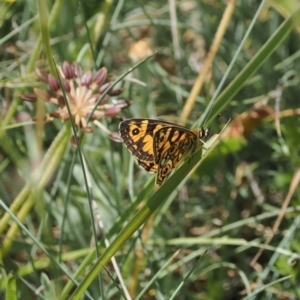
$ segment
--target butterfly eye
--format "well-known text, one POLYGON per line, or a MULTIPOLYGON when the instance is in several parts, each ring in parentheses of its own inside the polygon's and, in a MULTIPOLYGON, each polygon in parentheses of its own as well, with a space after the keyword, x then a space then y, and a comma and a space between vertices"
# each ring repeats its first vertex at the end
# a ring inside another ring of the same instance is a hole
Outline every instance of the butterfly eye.
POLYGON ((207 129, 204 128, 203 127, 199 133, 200 140, 201 138, 205 138, 209 136, 210 132, 210 128, 205 128, 207 129))
POLYGON ((210 134, 210 127, 208 127, 205 131, 205 137, 208 137, 210 134))

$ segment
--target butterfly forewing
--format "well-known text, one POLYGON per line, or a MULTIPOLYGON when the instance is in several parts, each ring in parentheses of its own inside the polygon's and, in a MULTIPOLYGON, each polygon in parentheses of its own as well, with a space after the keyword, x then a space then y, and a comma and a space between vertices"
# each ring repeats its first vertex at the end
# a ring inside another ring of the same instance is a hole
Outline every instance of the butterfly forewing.
POLYGON ((154 162, 153 149, 153 138, 155 134, 158 130, 164 126, 172 124, 173 123, 166 122, 150 119, 130 119, 124 121, 120 123, 119 128, 120 134, 122 139, 126 146, 136 159, 140 166, 146 170, 152 172, 157 172, 158 165, 154 162))
POLYGON ((156 173, 158 168, 158 165, 156 163, 149 161, 143 161, 139 159, 136 157, 135 157, 139 165, 147 171, 149 172, 153 172, 156 173))
POLYGON ((129 119, 121 122, 119 127, 120 131, 121 137, 126 146, 133 155, 140 160, 145 162, 150 161, 151 163, 154 159, 153 154, 153 137, 155 133, 158 129, 163 126, 151 121, 154 120, 142 119, 129 119))

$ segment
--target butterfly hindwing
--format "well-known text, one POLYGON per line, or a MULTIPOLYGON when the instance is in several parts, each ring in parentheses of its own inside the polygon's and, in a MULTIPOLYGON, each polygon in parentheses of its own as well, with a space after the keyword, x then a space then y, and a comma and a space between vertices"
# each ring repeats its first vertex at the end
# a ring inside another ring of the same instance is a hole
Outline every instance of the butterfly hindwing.
POLYGON ((169 150, 172 146, 175 147, 179 142, 183 141, 185 143, 180 143, 180 145, 186 144, 190 144, 197 145, 197 136, 194 132, 183 127, 165 126, 157 131, 154 136, 154 161, 158 164, 165 152, 169 150))
POLYGON ((187 155, 193 153, 197 146, 197 135, 193 131, 185 129, 180 127, 176 128, 164 127, 157 132, 154 138, 154 157, 158 164, 158 169, 156 179, 156 184, 161 185, 171 172, 183 159, 187 155))

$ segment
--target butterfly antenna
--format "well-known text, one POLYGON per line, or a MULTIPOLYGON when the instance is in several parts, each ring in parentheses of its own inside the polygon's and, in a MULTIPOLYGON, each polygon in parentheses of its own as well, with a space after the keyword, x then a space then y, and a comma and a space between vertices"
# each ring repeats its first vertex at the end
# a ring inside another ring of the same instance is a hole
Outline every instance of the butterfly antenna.
MULTIPOLYGON (((203 122, 204 126, 205 125, 212 111, 212 105, 209 110, 209 111, 205 117, 205 118, 203 122)), ((207 125, 209 125, 208 123, 207 125)))

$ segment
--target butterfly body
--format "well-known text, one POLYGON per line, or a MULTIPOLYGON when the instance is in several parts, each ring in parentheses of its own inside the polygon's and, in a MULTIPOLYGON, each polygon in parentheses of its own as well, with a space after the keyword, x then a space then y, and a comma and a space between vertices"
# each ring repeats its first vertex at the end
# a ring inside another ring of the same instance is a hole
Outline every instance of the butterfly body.
POLYGON ((156 178, 156 184, 161 185, 174 168, 183 160, 186 155, 191 154, 197 149, 203 145, 203 140, 208 134, 208 129, 201 128, 192 130, 174 123, 150 119, 129 119, 120 123, 119 130, 122 139, 128 149, 136 159, 137 161, 145 170, 157 173, 156 178))

